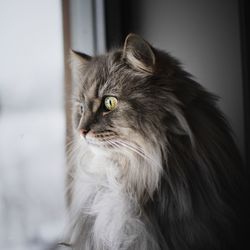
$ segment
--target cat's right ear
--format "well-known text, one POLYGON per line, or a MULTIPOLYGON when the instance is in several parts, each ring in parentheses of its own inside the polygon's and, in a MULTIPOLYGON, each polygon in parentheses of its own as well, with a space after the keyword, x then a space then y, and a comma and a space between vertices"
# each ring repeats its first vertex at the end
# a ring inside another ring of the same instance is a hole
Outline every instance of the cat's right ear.
POLYGON ((156 57, 155 56, 153 49, 149 43, 139 36, 135 34, 131 33, 126 37, 123 49, 123 58, 135 69, 141 72, 150 74, 154 73, 156 57))
POLYGON ((78 70, 88 63, 91 59, 91 56, 88 55, 81 52, 75 51, 71 49, 70 50, 70 63, 71 69, 76 70, 78 70))

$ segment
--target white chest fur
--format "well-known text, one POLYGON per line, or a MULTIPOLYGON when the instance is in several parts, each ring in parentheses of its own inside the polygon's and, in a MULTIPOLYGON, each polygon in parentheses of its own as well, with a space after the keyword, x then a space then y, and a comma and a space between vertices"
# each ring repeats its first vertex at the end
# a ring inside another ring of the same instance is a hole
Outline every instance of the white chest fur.
POLYGON ((148 233, 142 220, 139 206, 136 200, 132 195, 125 191, 123 184, 119 182, 120 167, 101 155, 94 155, 91 157, 87 157, 83 160, 84 164, 78 165, 75 176, 73 199, 71 217, 73 221, 71 242, 76 245, 75 249, 107 249, 111 250, 130 249, 158 249, 157 247, 151 248, 155 243, 151 236, 148 233))

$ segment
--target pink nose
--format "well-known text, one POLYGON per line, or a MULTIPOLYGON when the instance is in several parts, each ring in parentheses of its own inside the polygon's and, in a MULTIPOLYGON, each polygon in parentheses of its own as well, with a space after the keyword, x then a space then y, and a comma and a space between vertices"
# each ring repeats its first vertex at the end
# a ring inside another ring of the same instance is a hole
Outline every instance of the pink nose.
POLYGON ((89 130, 81 128, 80 130, 80 134, 83 136, 86 136, 89 131, 89 130))

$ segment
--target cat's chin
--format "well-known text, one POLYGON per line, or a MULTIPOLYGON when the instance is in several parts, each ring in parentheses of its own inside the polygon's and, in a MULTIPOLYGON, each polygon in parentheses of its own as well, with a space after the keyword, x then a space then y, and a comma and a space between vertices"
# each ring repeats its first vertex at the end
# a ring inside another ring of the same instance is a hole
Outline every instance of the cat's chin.
POLYGON ((87 140, 86 141, 87 146, 92 153, 96 155, 101 155, 106 156, 106 157, 111 155, 112 151, 112 147, 108 144, 103 142, 99 142, 95 141, 95 142, 87 140))

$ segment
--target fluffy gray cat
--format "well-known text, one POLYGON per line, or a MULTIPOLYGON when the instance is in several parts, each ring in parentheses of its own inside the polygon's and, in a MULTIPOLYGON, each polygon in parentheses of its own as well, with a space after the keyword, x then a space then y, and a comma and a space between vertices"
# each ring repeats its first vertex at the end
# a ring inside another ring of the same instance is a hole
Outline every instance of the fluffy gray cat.
POLYGON ((73 70, 77 83, 74 104, 74 136, 69 155, 72 167, 70 172, 72 180, 69 186, 71 201, 69 208, 69 226, 66 241, 68 246, 77 250, 217 250, 241 249, 243 234, 238 233, 241 228, 241 215, 242 173, 241 160, 231 134, 229 126, 216 104, 216 97, 208 92, 192 79, 191 75, 184 71, 177 60, 166 53, 154 48, 147 42, 135 34, 129 34, 126 39, 123 49, 114 50, 104 55, 92 57, 73 51, 73 70))

